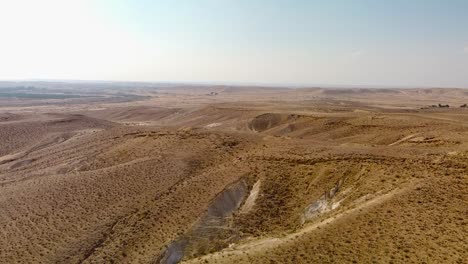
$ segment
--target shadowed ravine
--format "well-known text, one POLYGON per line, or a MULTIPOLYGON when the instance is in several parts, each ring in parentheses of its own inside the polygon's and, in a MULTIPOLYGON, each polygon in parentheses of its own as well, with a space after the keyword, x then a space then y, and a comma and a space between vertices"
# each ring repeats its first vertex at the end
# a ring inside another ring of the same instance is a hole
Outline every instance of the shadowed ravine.
POLYGON ((190 231, 171 243, 160 259, 159 263, 170 264, 177 263, 183 259, 187 255, 195 256, 208 253, 211 251, 221 249, 230 242, 236 240, 237 235, 235 230, 229 228, 229 218, 240 206, 246 197, 247 191, 247 186, 244 180, 241 180, 228 187, 214 198, 207 211, 201 218, 194 228, 190 231))

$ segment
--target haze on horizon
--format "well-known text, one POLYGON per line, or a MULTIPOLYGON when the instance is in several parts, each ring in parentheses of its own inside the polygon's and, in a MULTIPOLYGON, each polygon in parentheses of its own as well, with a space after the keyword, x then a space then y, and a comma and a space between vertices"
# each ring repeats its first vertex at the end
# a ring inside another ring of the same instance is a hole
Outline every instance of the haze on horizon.
POLYGON ((50 0, 36 1, 19 0, 0 2, 0 79, 26 79, 31 78, 52 79, 154 81, 302 84, 381 85, 410 86, 468 87, 468 2, 460 0, 368 1, 329 1, 283 0, 261 1, 246 0, 154 1, 147 0, 131 1, 118 0, 112 1, 73 0, 67 1, 50 0))

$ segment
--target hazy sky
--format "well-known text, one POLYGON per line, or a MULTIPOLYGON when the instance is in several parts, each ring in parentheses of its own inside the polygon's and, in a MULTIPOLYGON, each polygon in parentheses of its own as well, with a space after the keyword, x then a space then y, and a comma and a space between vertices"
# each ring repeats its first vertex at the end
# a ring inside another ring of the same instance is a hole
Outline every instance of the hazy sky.
POLYGON ((381 0, 360 1, 356 0, 330 1, 298 0, 166 0, 128 1, 110 0, 106 1, 40 0, 0 0, 0 79, 23 79, 28 78, 105 80, 245 82, 287 84, 354 84, 448 86, 468 86, 468 0, 381 0))

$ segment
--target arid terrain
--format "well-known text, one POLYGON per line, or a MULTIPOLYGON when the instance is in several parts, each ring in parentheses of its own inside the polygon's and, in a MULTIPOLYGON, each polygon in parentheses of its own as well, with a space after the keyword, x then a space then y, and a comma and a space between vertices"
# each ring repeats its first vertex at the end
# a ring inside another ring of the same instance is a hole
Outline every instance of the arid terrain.
POLYGON ((395 263, 467 263, 468 252, 468 108, 460 106, 468 103, 468 89, 418 88, 407 89, 333 88, 283 88, 139 83, 35 82, 0 82, 0 263, 395 263))

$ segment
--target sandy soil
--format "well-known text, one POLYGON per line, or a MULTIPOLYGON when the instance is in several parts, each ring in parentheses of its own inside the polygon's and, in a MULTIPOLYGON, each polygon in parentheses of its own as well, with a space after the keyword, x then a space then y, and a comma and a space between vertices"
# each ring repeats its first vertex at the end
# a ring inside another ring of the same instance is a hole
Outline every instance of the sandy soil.
MULTIPOLYGON (((193 263, 391 263, 463 263, 468 256, 467 236, 468 186, 468 109, 457 107, 468 102, 468 91, 463 89, 298 89, 255 87, 202 86, 121 86, 118 94, 110 85, 94 89, 88 84, 72 91, 84 97, 68 99, 21 99, 17 102, 0 103, 0 258, 3 263, 165 263, 167 248, 176 241, 184 244, 180 251, 182 261, 193 263), (327 208, 305 219, 305 209, 321 198, 327 208), (242 182, 242 192, 228 192, 230 186, 242 182), (229 210, 212 218, 206 216, 225 206, 229 210), (450 104, 450 108, 430 107, 439 103, 450 104)), ((63 86, 49 84, 56 94, 63 86)))

